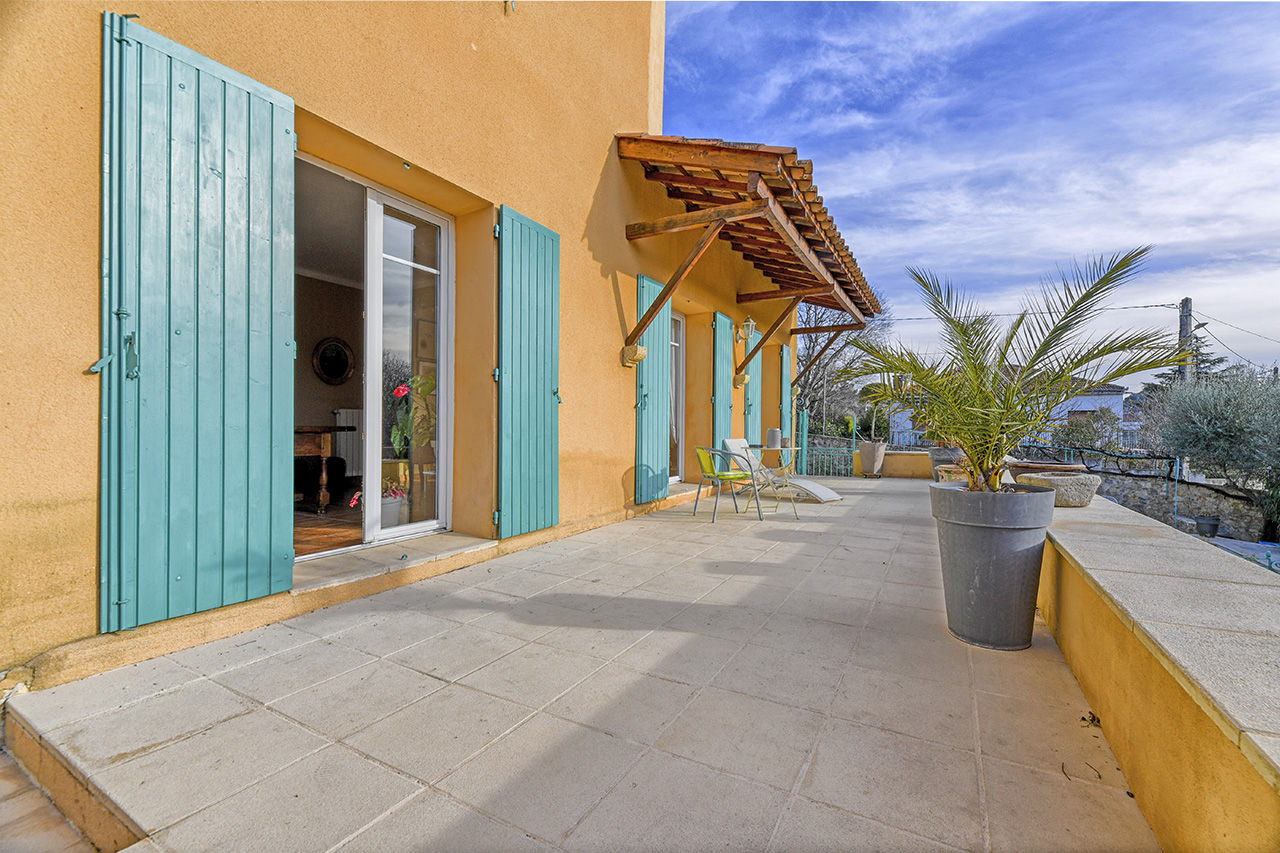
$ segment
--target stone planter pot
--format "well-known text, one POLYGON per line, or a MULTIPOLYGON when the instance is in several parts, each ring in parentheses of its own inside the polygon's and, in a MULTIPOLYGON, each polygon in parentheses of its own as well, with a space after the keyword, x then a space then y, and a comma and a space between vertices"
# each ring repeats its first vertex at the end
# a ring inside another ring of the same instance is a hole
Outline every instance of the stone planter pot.
POLYGON ((1083 464, 1072 463, 1037 462, 1027 461, 1013 461, 1006 464, 1011 475, 1016 481, 1021 475, 1037 473, 1087 473, 1088 469, 1083 464))
POLYGON ((1072 473, 1070 474, 1023 474, 1017 477, 1017 483, 1022 484, 1048 487, 1055 489, 1055 507, 1081 507, 1089 505, 1102 481, 1100 475, 1072 473))
POLYGON ((1037 593, 1047 529, 1052 520, 1055 490, 1041 486, 1017 485, 1008 492, 972 492, 960 484, 937 483, 930 486, 932 513, 937 521, 948 629, 957 639, 981 647, 1002 650, 1026 649, 1031 643, 1037 593))
POLYGON ((860 458, 862 475, 877 477, 881 476, 883 464, 887 443, 878 441, 859 441, 856 446, 860 458))
POLYGON ((941 479, 938 473, 939 466, 946 465, 954 465, 963 455, 959 449, 950 447, 934 447, 928 449, 928 453, 933 471, 933 478, 936 483, 941 479))

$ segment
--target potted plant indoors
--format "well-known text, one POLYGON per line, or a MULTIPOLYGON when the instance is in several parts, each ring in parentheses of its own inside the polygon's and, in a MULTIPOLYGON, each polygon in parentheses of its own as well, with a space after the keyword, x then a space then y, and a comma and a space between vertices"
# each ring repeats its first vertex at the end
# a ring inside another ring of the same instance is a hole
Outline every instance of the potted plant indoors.
POLYGON ((957 639, 986 648, 1014 650, 1030 646, 1043 548, 1054 505, 1053 489, 1002 483, 1007 456, 1026 440, 1046 437, 1053 427, 1052 412, 1086 387, 1112 382, 1134 373, 1180 364, 1186 359, 1166 334, 1156 331, 1119 331, 1087 336, 1086 328, 1104 309, 1103 302, 1138 272, 1150 246, 1075 266, 1057 285, 1046 284, 1005 327, 955 288, 924 270, 908 269, 928 310, 941 323, 940 355, 926 355, 897 344, 854 341, 867 357, 847 374, 852 377, 888 374, 896 379, 867 386, 869 397, 894 409, 919 413, 939 440, 960 449, 967 482, 930 484, 932 512, 937 521, 948 626, 957 639))

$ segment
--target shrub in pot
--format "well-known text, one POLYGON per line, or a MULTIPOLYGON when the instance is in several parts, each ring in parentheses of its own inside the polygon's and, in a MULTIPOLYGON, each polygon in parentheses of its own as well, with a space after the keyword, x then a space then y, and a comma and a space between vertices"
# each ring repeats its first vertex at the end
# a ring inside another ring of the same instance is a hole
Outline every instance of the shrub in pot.
POLYGON ((1103 310, 1104 301, 1138 273, 1150 246, 1078 266, 1025 301, 1023 309, 1007 326, 933 273, 909 268, 925 306, 942 326, 941 355, 922 354, 898 344, 855 339, 853 345, 867 357, 844 374, 850 378, 887 374, 891 379, 866 386, 869 398, 894 410, 908 410, 925 421, 937 439, 960 450, 965 481, 930 484, 932 512, 937 519, 948 626, 956 638, 982 647, 1013 650, 1030 646, 1043 547, 1054 506, 1054 490, 1039 486, 1002 484, 1007 457, 1027 439, 1044 438, 1053 430, 1052 411, 1079 393, 1079 388, 1112 382, 1132 374, 1183 363, 1188 358, 1160 331, 1120 331, 1091 335, 1085 329, 1103 310))

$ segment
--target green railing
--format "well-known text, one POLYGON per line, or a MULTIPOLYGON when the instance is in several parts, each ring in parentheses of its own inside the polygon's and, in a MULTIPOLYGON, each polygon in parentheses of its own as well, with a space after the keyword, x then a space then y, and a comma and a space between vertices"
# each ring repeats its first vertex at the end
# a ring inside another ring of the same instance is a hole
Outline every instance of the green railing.
POLYGON ((799 455, 801 462, 798 473, 805 476, 824 477, 853 477, 859 473, 854 460, 856 449, 852 442, 846 447, 821 447, 810 445, 799 455))

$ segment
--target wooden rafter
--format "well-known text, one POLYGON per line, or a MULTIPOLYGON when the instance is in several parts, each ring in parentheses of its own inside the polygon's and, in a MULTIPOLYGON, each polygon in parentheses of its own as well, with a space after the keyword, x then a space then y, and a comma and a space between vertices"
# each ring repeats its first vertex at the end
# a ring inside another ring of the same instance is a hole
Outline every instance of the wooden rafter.
POLYGON ((832 297, 857 321, 865 323, 865 317, 836 281, 830 272, 796 230, 790 219, 784 212, 759 174, 752 174, 748 180, 750 192, 766 203, 768 207, 766 217, 778 232, 813 275, 830 286, 832 297))
POLYGON ((829 290, 825 288, 796 289, 792 288, 758 292, 739 293, 736 301, 740 304, 761 301, 766 301, 826 294, 829 290))
POLYGON ((686 277, 717 236, 725 224, 723 220, 715 220, 708 225, 700 239, 630 333, 625 340, 626 348, 634 345, 661 311, 679 285, 686 277))
POLYGON ((831 335, 818 351, 798 373, 793 380, 793 385, 798 383, 820 359, 835 342, 841 336, 838 332, 831 335))
POLYGON ((741 374, 746 366, 790 317, 795 309, 804 298, 803 296, 795 296, 763 335, 756 345, 736 367, 735 374, 741 374))
POLYGON ((759 200, 719 206, 661 218, 656 220, 627 224, 626 229, 627 239, 632 240, 663 234, 687 230, 719 221, 722 228, 724 223, 744 219, 757 218, 765 215, 767 205, 759 200))
POLYGON ((851 324, 843 324, 827 325, 808 327, 800 327, 792 329, 790 334, 793 336, 798 335, 832 333, 840 333, 852 331, 859 331, 866 328, 866 323, 853 323, 851 324))

